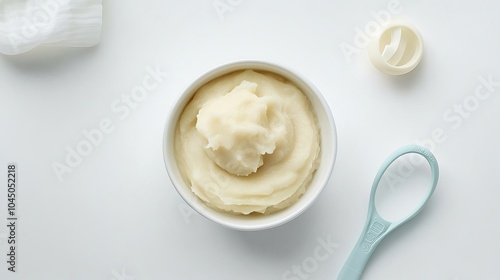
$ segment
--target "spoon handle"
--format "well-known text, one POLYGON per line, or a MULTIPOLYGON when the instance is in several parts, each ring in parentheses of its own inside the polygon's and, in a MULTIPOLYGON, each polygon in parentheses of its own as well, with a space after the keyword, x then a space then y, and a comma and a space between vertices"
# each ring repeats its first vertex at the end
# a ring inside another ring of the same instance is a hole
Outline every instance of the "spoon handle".
POLYGON ((343 267, 337 279, 340 280, 359 280, 366 265, 373 252, 384 237, 392 230, 391 223, 381 218, 373 207, 371 208, 368 217, 369 217, 361 234, 349 257, 343 267))

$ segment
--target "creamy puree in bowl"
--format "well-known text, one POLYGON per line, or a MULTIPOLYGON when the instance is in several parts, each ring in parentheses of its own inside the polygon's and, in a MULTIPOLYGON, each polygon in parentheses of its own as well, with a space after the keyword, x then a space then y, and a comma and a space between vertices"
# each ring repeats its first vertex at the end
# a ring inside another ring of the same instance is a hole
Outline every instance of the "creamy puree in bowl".
POLYGON ((217 78, 199 88, 184 110, 177 125, 175 135, 175 157, 183 179, 197 196, 211 207, 237 214, 263 213, 268 214, 292 205, 306 190, 319 163, 320 141, 320 133, 316 116, 308 99, 297 87, 283 77, 272 73, 248 70, 234 72, 217 78))

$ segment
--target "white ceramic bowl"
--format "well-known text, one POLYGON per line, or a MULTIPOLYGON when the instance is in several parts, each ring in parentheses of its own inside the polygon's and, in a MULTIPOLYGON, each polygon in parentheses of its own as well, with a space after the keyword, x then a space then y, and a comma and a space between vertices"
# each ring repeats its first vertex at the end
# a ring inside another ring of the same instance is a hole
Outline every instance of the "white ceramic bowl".
POLYGON ((300 215, 312 204, 322 191, 330 177, 335 162, 337 146, 337 138, 335 124, 329 107, 319 91, 306 79, 295 72, 281 66, 268 62, 251 60, 253 61, 237 61, 222 65, 211 70, 197 79, 188 86, 174 106, 165 126, 163 144, 163 151, 166 168, 170 178, 178 193, 192 208, 205 217, 219 224, 232 229, 248 231, 272 228, 290 221, 300 215), (315 173, 311 182, 303 196, 295 203, 286 209, 267 215, 236 215, 216 210, 209 207, 194 194, 181 176, 174 154, 174 138, 176 126, 185 107, 199 88, 208 82, 216 78, 232 72, 245 69, 249 69, 273 72, 286 78, 297 86, 309 99, 317 115, 321 136, 321 157, 319 167, 315 173))

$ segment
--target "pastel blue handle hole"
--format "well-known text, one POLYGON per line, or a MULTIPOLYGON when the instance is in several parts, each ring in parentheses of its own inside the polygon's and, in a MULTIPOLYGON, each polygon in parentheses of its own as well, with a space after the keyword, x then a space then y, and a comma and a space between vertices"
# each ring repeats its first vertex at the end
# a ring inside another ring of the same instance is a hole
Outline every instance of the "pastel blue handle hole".
POLYGON ((380 217, 390 222, 397 222, 405 219, 420 209, 431 191, 432 175, 430 166, 424 157, 419 154, 414 153, 410 153, 397 158, 387 169, 382 176, 375 193, 374 202, 376 210, 380 217))

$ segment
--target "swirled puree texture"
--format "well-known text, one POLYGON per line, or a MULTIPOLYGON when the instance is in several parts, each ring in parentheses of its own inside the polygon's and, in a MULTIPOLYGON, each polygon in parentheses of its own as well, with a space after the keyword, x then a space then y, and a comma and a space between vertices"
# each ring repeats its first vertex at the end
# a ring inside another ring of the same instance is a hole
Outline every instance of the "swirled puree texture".
POLYGON ((175 137, 176 159, 183 178, 197 196, 212 207, 238 214, 262 213, 267 214, 287 207, 296 202, 305 191, 319 163, 320 140, 316 116, 306 96, 295 86, 280 76, 271 73, 245 70, 231 73, 215 79, 200 88, 185 108, 177 127, 175 137))

